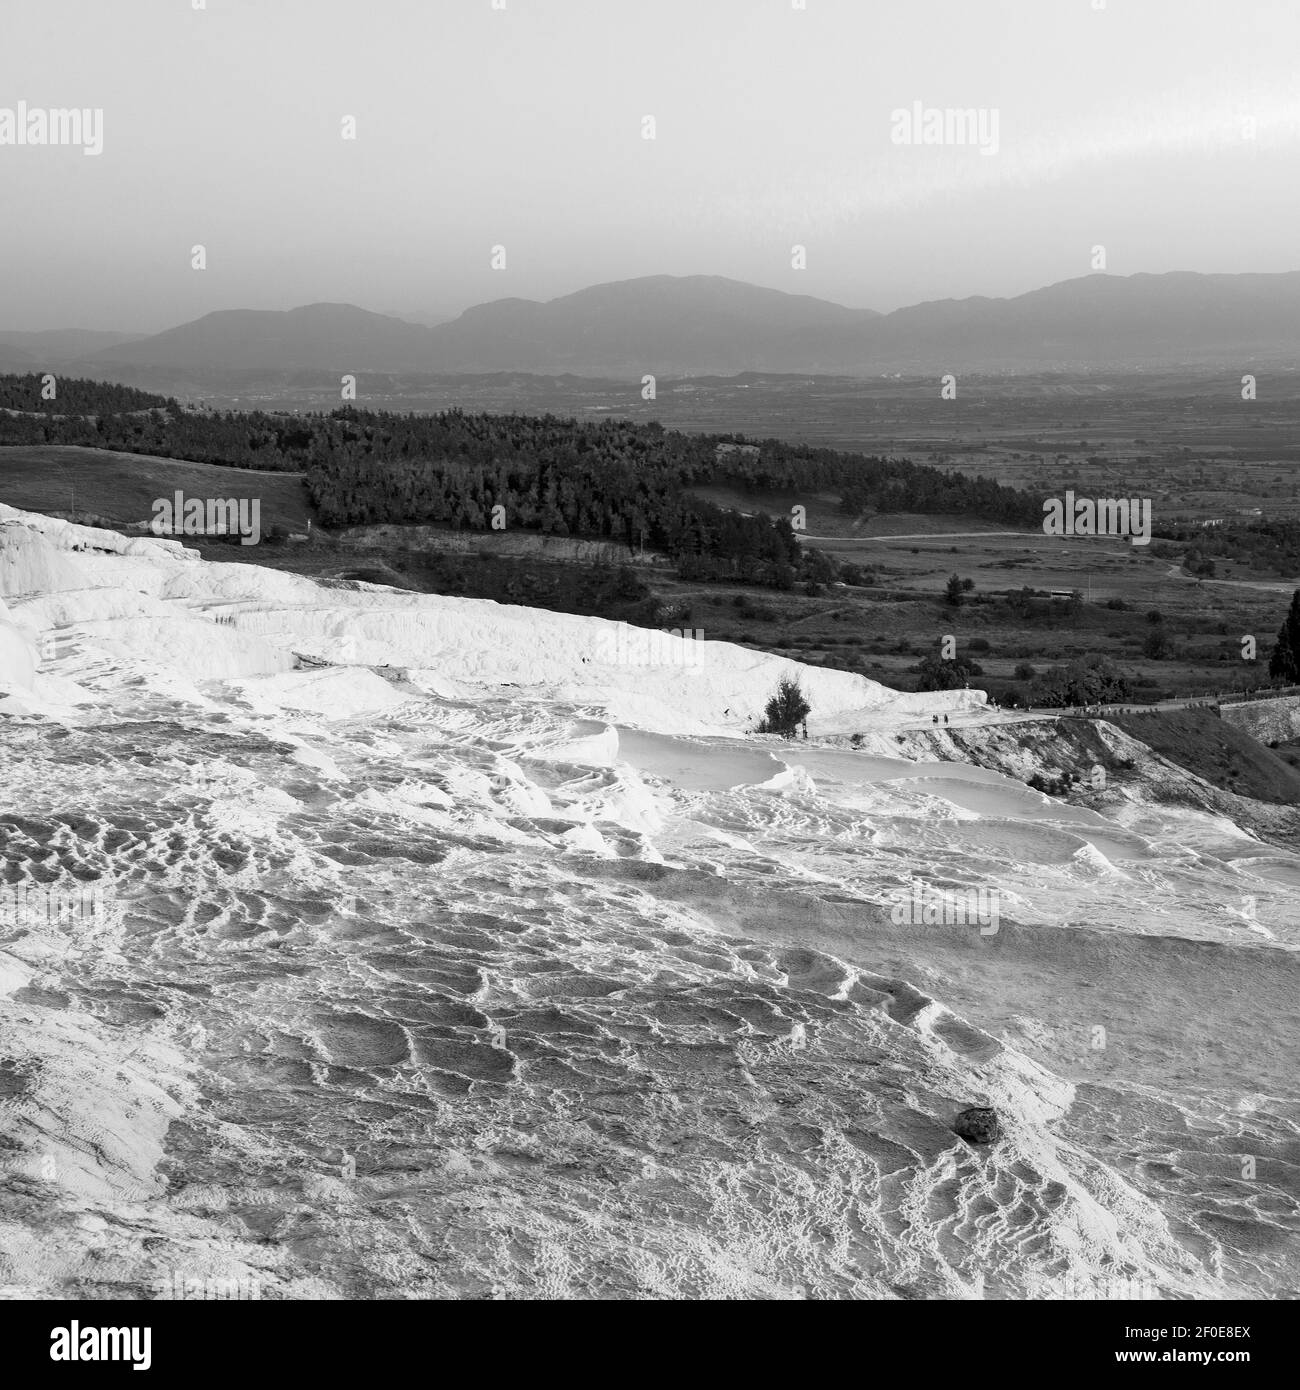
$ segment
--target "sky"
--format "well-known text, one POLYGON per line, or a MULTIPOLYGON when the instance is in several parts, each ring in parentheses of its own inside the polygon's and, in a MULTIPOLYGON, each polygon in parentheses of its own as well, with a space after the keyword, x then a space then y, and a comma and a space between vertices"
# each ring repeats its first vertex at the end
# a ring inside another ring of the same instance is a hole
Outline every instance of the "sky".
POLYGON ((5 0, 0 58, 0 328, 155 331, 221 308, 279 309, 328 300, 406 316, 445 315, 499 297, 552 298, 596 283, 652 274, 719 275, 883 311, 928 299, 1012 295, 1087 273, 1300 270, 1300 5, 1293 0, 805 0, 576 0, 336 0, 9 0, 5 0), (5 114, 20 107, 102 111, 102 148, 5 143, 5 114), (961 145, 942 119, 946 110, 983 113, 982 140, 961 145), (920 143, 896 112, 936 113, 945 143, 920 143))

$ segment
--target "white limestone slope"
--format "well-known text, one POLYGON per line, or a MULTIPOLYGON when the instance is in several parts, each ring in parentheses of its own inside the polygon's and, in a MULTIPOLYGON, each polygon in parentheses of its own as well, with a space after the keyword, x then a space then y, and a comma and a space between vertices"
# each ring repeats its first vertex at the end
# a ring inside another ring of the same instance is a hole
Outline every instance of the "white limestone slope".
MULTIPOLYGON (((336 587, 244 564, 206 564, 170 541, 133 540, 1 508, 0 545, 2 712, 52 712, 70 726, 0 718, 5 881, 24 895, 0 896, 0 1027, 7 1124, 0 1183, 0 1260, 7 1283, 43 1297, 131 1296, 188 1278, 255 1279, 274 1297, 888 1298, 1055 1297, 1282 1295, 1295 1288, 1294 1123, 1294 858, 1152 794, 1104 814, 1030 791, 1014 776, 946 761, 894 732, 945 707, 987 724, 973 693, 918 697, 719 643, 686 643, 590 619, 360 585, 336 587), (821 727, 865 732, 870 752, 740 735, 784 672, 801 678, 821 727), (943 894, 979 890, 998 912, 997 928, 896 912, 923 885, 943 894), (103 907, 74 918, 39 908, 45 882, 97 886, 103 907), (971 1104, 996 1108, 1005 1136, 987 1149, 957 1138, 954 1117, 971 1104), (1259 1157, 1256 1177, 1240 1178, 1240 1154, 1259 1157)), ((1006 740, 1031 765, 1033 732, 1006 740)))
MULTIPOLYGON (((598 619, 464 598, 410 594, 372 585, 340 588, 248 564, 205 563, 174 541, 128 538, 0 505, 0 590, 12 607, 11 623, 35 642, 50 633, 69 633, 115 665, 141 663, 196 679, 280 676, 294 667, 294 652, 340 665, 409 667, 413 680, 453 693, 505 687, 603 710, 626 724, 685 734, 738 732, 753 727, 782 676, 798 679, 813 709, 810 730, 845 729, 937 712, 976 711, 986 700, 981 690, 909 696, 852 673, 824 670, 723 642, 695 641, 598 619)), ((18 646, 11 639, 13 682, 25 686, 18 646)))
POLYGON ((36 666, 36 654, 30 638, 11 621, 5 603, 0 599, 0 688, 15 686, 27 692, 33 688, 36 666))

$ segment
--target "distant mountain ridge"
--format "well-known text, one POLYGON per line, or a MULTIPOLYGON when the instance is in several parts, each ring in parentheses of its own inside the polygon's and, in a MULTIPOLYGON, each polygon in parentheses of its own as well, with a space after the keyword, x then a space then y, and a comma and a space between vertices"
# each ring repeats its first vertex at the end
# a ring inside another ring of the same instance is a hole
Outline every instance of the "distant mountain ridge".
MULTIPOLYGON (((463 373, 506 371, 587 376, 734 374, 745 372, 859 375, 1120 368, 1155 369, 1181 365, 1300 365, 1300 272, 1231 275, 1174 272, 1123 277, 1098 274, 1062 282, 1010 298, 976 297, 928 302, 882 314, 714 276, 654 276, 597 285, 545 302, 510 297, 474 306, 452 321, 431 327, 343 304, 315 304, 287 311, 222 310, 158 334, 115 343, 80 357, 75 365, 87 374, 130 368, 194 371, 309 370, 334 372, 463 373)), ((34 357, 32 344, 13 342, 14 349, 34 357)), ((0 348, 18 335, 0 335, 0 348)))
POLYGON ((0 331, 0 370, 18 372, 43 371, 69 360, 90 356, 119 343, 141 339, 148 335, 91 330, 70 329, 37 331, 0 331))
POLYGON ((407 370, 427 354, 430 329, 349 305, 320 303, 285 311, 257 310, 223 310, 138 341, 116 345, 94 356, 96 362, 166 366, 179 369, 210 368, 225 370, 273 369, 318 370, 348 370, 347 363, 356 363, 356 369, 387 372, 407 370))

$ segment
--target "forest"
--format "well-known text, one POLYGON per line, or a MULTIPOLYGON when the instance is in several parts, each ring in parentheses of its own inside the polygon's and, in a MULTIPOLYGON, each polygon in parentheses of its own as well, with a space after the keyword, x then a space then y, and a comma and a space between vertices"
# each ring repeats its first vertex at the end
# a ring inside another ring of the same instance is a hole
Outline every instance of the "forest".
POLYGON ((1151 553, 1160 557, 1180 560, 1187 572, 1211 579, 1217 574, 1216 561, 1229 561, 1248 566, 1259 573, 1286 576, 1300 574, 1300 522, 1286 518, 1236 519, 1217 527, 1204 527, 1188 524, 1158 528, 1154 534, 1178 545, 1162 545, 1158 540, 1151 553))
POLYGON ((167 398, 120 385, 55 376, 52 383, 53 399, 43 399, 45 374, 0 375, 0 411, 14 411, 40 414, 45 417, 117 414, 179 406, 167 398))
POLYGON ((944 472, 903 459, 874 457, 766 440, 746 451, 718 449, 745 437, 689 434, 612 418, 590 423, 557 417, 447 411, 430 415, 361 411, 349 405, 325 414, 195 411, 127 388, 72 380, 59 382, 58 414, 39 400, 39 377, 0 377, 0 399, 22 413, 0 414, 0 444, 80 445, 255 469, 302 472, 321 524, 427 523, 458 530, 525 529, 552 535, 594 538, 661 551, 684 563, 691 577, 728 579, 787 588, 815 562, 803 553, 787 518, 724 509, 690 494, 691 487, 721 483, 748 493, 839 491, 854 510, 954 513, 1031 526, 1042 516, 1039 499, 984 478, 944 472))

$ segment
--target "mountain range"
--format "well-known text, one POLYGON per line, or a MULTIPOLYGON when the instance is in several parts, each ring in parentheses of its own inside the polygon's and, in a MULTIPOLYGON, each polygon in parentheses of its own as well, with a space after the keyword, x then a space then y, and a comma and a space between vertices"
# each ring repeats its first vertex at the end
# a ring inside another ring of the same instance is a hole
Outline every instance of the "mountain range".
POLYGON ((27 372, 46 369, 47 365, 60 364, 67 360, 92 356, 114 345, 144 338, 145 334, 129 334, 117 332, 73 329, 38 331, 0 331, 0 372, 27 372))
POLYGON ((472 307, 451 321, 429 326, 343 304, 319 303, 286 311, 222 310, 154 335, 0 333, 0 364, 32 370, 45 363, 112 380, 160 374, 277 371, 345 373, 465 373, 505 371, 609 377, 764 372, 857 375, 1124 369, 1152 370, 1183 366, 1300 366, 1300 272, 1228 275, 1177 272, 1121 277, 1096 273, 1009 298, 970 297, 927 302, 883 314, 713 276, 654 276, 597 285, 546 302, 510 297, 472 307))

